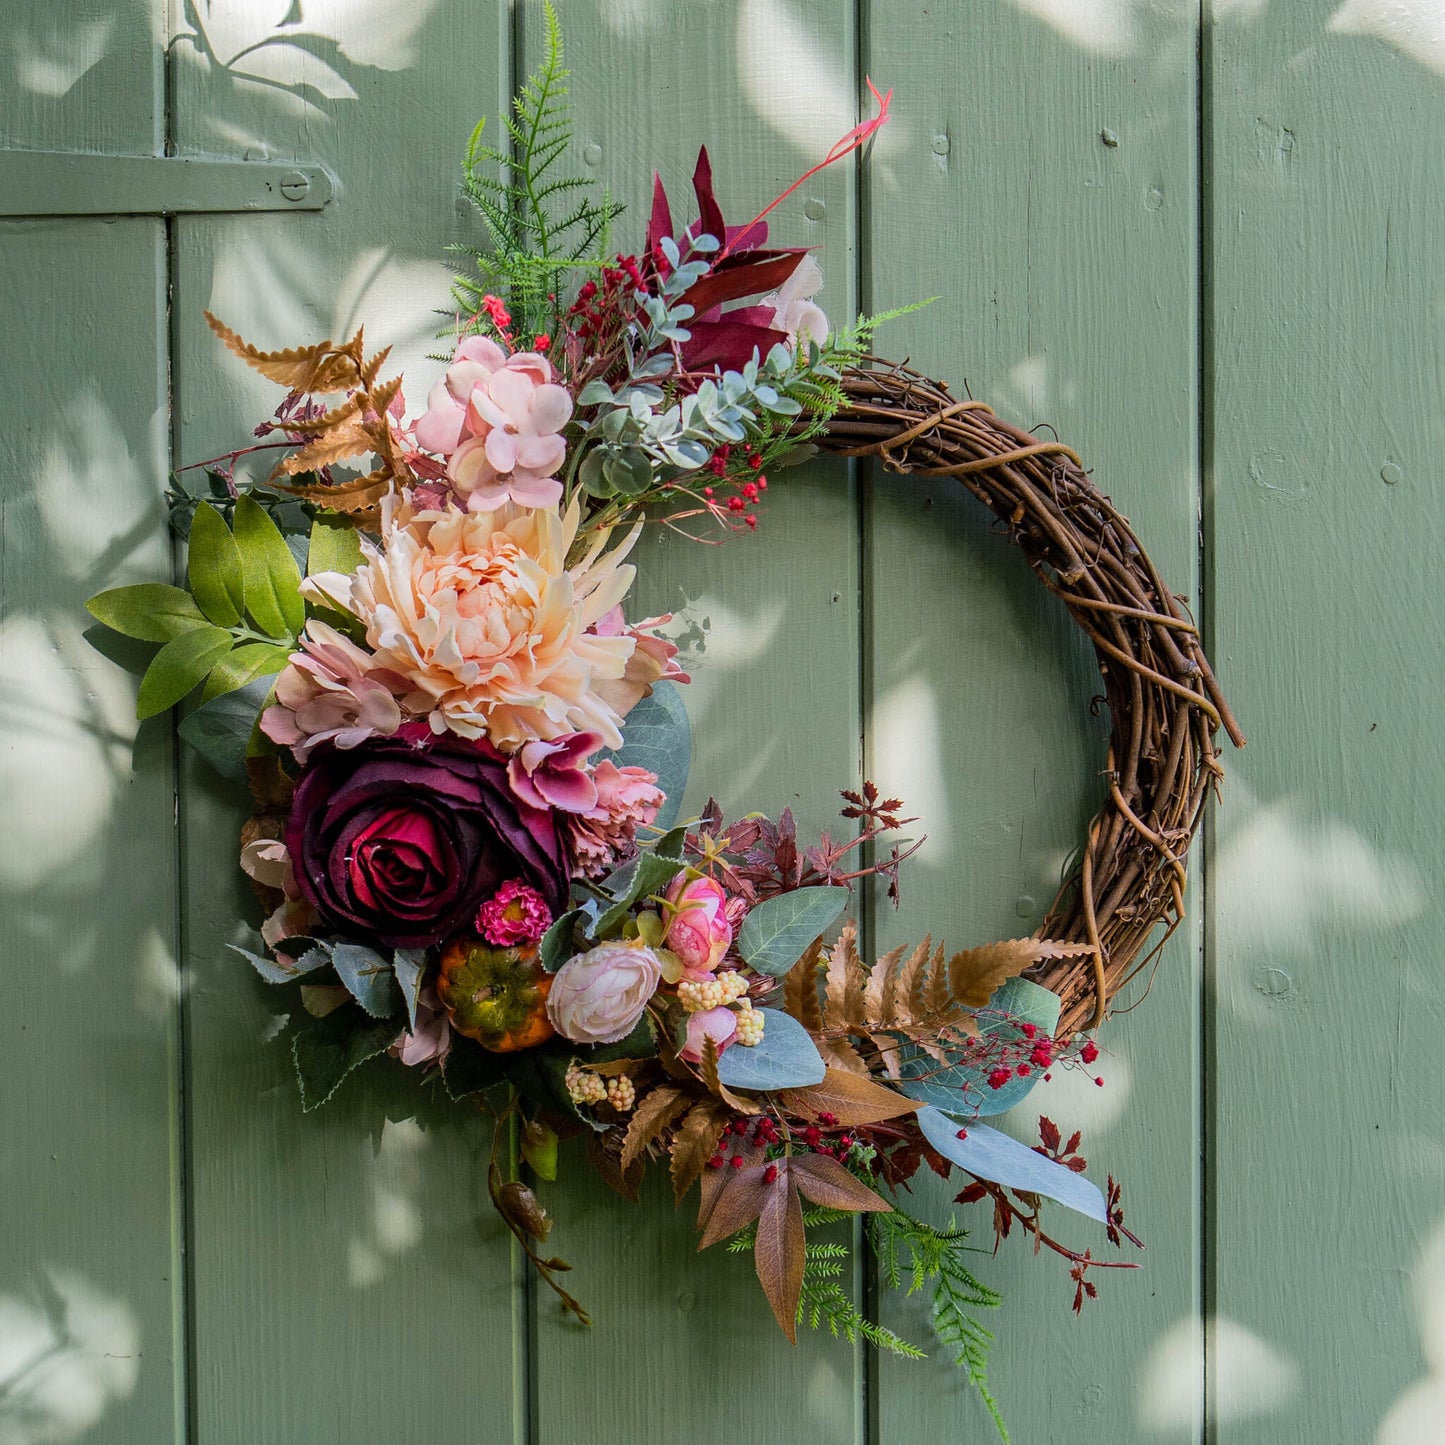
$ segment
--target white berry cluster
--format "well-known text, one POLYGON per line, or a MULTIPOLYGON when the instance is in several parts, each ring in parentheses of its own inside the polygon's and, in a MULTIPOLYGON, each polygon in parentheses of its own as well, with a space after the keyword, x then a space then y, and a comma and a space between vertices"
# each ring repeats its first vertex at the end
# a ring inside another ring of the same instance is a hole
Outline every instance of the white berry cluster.
POLYGON ((764 1033, 765 1017, 763 1012, 752 1007, 749 1001, 744 1000, 737 1017, 737 1029, 735 1040, 739 1044, 751 1047, 761 1042, 764 1033))
POLYGON ((564 1082, 569 1097, 573 1103, 579 1105, 600 1103, 609 1098, 609 1088, 600 1076, 586 1069, 575 1058, 569 1065, 565 1075, 564 1082))
POLYGON ((731 970, 723 972, 704 982, 681 981, 678 986, 678 997, 687 1013, 696 1013, 730 1005, 747 993, 748 984, 738 971, 731 970))
POLYGON ((619 1075, 606 1080, 606 1100, 618 1113, 625 1113, 632 1109, 636 1101, 636 1092, 631 1080, 627 1075, 619 1075))

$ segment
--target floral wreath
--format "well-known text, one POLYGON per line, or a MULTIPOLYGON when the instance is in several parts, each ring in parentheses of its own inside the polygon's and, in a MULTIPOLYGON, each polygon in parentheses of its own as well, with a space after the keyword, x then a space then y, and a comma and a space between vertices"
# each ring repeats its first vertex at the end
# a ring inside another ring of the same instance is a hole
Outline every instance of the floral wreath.
POLYGON ((753 1252, 759 1281, 788 1340, 801 1322, 909 1356, 923 1352, 859 1310, 841 1286, 846 1245, 807 1243, 805 1229, 862 1212, 890 1284, 929 1288, 935 1331, 1003 1426, 988 1388, 986 1311, 1000 1300, 969 1268, 966 1232, 913 1219, 898 1198, 919 1166, 964 1178, 958 1202, 988 1201, 997 1238, 1017 1230, 1067 1261, 1077 1310, 1096 1293, 1092 1270, 1136 1266, 1062 1243, 1042 1223, 1045 1197, 1101 1223, 1110 1245, 1132 1241, 1112 1176, 1103 1192, 1085 1177, 1079 1139, 1040 1116, 1037 1148, 985 1124, 1059 1069, 1094 1066, 1099 1047, 1083 1036, 1183 916, 1184 857, 1219 769, 1215 729, 1239 738, 1185 611, 1071 451, 1022 432, 915 372, 867 354, 876 317, 836 332, 815 301, 822 273, 806 249, 771 245, 766 216, 811 174, 860 148, 887 119, 891 93, 816 166, 745 226, 724 222, 704 148, 692 179, 697 217, 679 226, 659 177, 639 254, 609 254, 604 239, 620 208, 555 172, 570 139, 559 27, 549 6, 547 58, 515 98, 504 152, 471 137, 463 182, 494 243, 456 283, 457 344, 421 415, 408 421, 400 383, 361 339, 263 353, 208 316, 226 347, 288 393, 254 444, 177 474, 172 519, 189 540, 186 588, 150 582, 99 593, 88 608, 113 631, 156 645, 139 682, 138 716, 158 715, 200 691, 180 735, 254 795, 239 859, 267 912, 256 948, 235 948, 284 996, 303 1109, 324 1104, 354 1069, 381 1055, 495 1121, 488 1194, 539 1275, 577 1318, 589 1318, 541 1249, 552 1226, 532 1184, 557 1178, 559 1139, 582 1134, 601 1179, 634 1202, 648 1163, 667 1166, 677 1201, 697 1188, 699 1244, 753 1252), (895 903, 911 817, 870 783, 842 793, 848 835, 801 843, 790 814, 678 818, 691 747, 670 616, 626 621, 632 550, 645 524, 744 533, 757 527, 771 476, 820 447, 925 476, 955 475, 989 506, 1097 648, 1113 722, 1107 800, 1039 934, 951 953, 928 940, 869 961, 844 913, 854 882, 879 874, 895 903), (240 457, 280 452, 266 480, 237 477, 240 457))

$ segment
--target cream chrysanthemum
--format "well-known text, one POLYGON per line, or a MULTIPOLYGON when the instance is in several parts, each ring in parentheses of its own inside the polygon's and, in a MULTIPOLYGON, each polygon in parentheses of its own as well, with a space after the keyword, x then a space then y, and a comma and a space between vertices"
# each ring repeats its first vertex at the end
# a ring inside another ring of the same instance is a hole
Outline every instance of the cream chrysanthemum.
POLYGON ((341 607, 362 621, 378 666, 398 673, 413 685, 402 705, 414 716, 427 716, 434 731, 487 738, 507 753, 529 741, 594 730, 612 748, 621 745, 620 716, 594 689, 594 683, 622 678, 636 643, 631 636, 600 636, 587 630, 623 599, 636 569, 622 563, 639 530, 608 552, 605 532, 593 540, 584 555, 569 569, 565 563, 581 518, 575 502, 564 518, 551 509, 523 509, 509 504, 489 513, 413 512, 405 500, 388 499, 379 548, 363 542, 364 560, 353 577, 331 572, 308 579, 302 590, 314 600, 341 607))

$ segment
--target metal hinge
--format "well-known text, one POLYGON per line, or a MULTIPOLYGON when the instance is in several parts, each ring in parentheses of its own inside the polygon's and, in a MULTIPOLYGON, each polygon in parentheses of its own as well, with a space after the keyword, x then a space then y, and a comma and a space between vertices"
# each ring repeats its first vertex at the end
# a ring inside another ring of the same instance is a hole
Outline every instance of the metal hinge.
POLYGON ((185 157, 125 156, 27 150, 0 150, 0 217, 152 215, 321 210, 332 198, 335 184, 321 166, 185 157))

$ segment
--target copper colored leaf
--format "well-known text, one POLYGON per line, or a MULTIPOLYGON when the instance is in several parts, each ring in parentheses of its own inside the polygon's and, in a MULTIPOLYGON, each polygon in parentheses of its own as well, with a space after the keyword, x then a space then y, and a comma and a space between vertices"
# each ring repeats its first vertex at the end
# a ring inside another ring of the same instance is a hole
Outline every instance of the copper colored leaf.
MULTIPOLYGON (((869 971, 863 997, 863 1005, 866 1018, 871 1027, 891 1022, 895 1016, 894 1006, 895 990, 898 969, 904 950, 900 946, 878 959, 869 971)), ((927 948, 926 944, 921 946, 926 957, 927 948)))
POLYGON ((328 465, 372 453, 373 447, 368 428, 352 420, 328 432, 319 434, 306 444, 288 455, 277 466, 272 476, 292 476, 316 470, 328 465))
POLYGON ((723 1127, 729 1116, 725 1107, 715 1101, 696 1105, 688 1114, 676 1132, 671 1147, 671 1172, 674 1188, 675 1201, 679 1202, 696 1181, 714 1151, 723 1127))
POLYGON ((818 988, 818 965, 823 942, 818 938, 783 978, 783 1008, 814 1035, 824 1028, 818 988))
POLYGON ((767 1191, 759 1221, 754 1253, 756 1272, 780 1328, 791 1343, 796 1344, 796 1323, 805 1257, 805 1236, 800 1202, 791 1171, 780 1169, 777 1183, 784 1186, 767 1191))
POLYGON ((831 1030, 862 1023, 862 1001, 866 977, 856 946, 857 927, 851 920, 844 925, 838 939, 830 950, 826 978, 824 1013, 827 1025, 831 1030))
POLYGON ((758 1219, 771 1192, 778 1190, 786 1192, 787 1186, 782 1170, 775 1166, 760 1163, 734 1171, 731 1167, 716 1171, 724 1177, 714 1199, 697 1246, 700 1250, 737 1233, 758 1219), (767 1177, 771 1167, 772 1179, 767 1177))
POLYGON ((590 1133, 588 1137, 589 1160, 605 1183, 629 1202, 637 1204, 645 1165, 642 1159, 636 1159, 625 1169, 620 1162, 621 1130, 614 1127, 601 1134, 590 1133))
MULTIPOLYGON (((700 1232, 704 1229, 728 1179, 735 1172, 730 1166, 716 1169, 705 1167, 699 1179, 699 1207, 696 1227, 700 1232)), ((743 1167, 763 1161, 766 1152, 763 1147, 735 1136, 733 1152, 741 1156, 744 1161, 743 1167)))
POLYGON ((943 958, 943 950, 941 945, 931 956, 926 941, 924 946, 914 952, 905 965, 898 983, 898 996, 910 1018, 916 1019, 925 1015, 928 982, 931 975, 936 975, 941 969, 943 958))
POLYGON ((797 1189, 812 1202, 823 1207, 855 1212, 892 1212, 892 1206, 878 1194, 860 1181, 837 1160, 817 1153, 795 1156, 790 1162, 790 1173, 797 1189))
POLYGON ((356 381, 356 367, 336 353, 345 348, 335 348, 329 340, 307 347, 264 352, 248 343, 208 311, 204 315, 213 332, 231 352, 268 379, 295 392, 323 394, 339 390, 356 381))
POLYGON ((818 1039, 819 1049, 825 1059, 840 1068, 859 1075, 868 1076, 870 1072, 868 1066, 851 1043, 842 1038, 818 1039))
POLYGON ((703 1055, 698 1067, 708 1091, 735 1113, 747 1115, 761 1113, 761 1106, 748 1099, 736 1095, 722 1083, 719 1077, 719 1053, 716 1042, 710 1035, 704 1035, 703 1055))
POLYGON ((1071 944, 1033 938, 1023 938, 986 944, 954 955, 949 961, 947 972, 947 991, 956 1002, 974 1008, 986 1007, 993 992, 1009 979, 1017 976, 1033 964, 1046 959, 1072 957, 1091 951, 1087 945, 1071 944))
POLYGON ((912 1111, 917 1106, 914 1102, 868 1078, 841 1068, 829 1068, 823 1083, 806 1088, 786 1091, 782 1094, 783 1105, 791 1114, 810 1119, 825 1113, 833 1114, 841 1126, 850 1127, 880 1122, 912 1111))
POLYGON ((620 1160, 623 1169, 629 1168, 647 1146, 686 1109, 691 1097, 681 1089, 671 1084, 663 1084, 649 1091, 636 1103, 626 1133, 620 1160))

